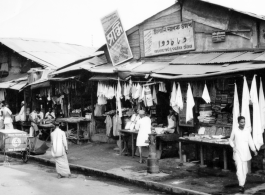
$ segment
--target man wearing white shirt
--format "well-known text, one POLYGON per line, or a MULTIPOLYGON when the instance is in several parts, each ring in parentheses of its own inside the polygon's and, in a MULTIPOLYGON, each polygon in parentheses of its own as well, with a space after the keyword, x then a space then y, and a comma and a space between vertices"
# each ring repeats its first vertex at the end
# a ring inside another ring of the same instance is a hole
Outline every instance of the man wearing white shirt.
POLYGON ((10 104, 6 103, 2 111, 3 113, 4 123, 5 129, 13 129, 13 125, 12 114, 11 110, 9 109, 9 105, 10 104))
POLYGON ((47 113, 45 115, 45 119, 55 119, 55 113, 51 110, 53 109, 49 108, 47 113))
POLYGON ((252 159, 251 154, 249 148, 250 147, 251 149, 255 154, 256 157, 257 153, 252 137, 250 133, 250 130, 245 127, 245 117, 239 115, 238 120, 239 126, 232 131, 229 142, 230 142, 230 144, 233 149, 233 158, 235 161, 236 166, 237 170, 237 175, 240 189, 239 190, 240 192, 244 192, 244 187, 246 179, 246 176, 248 172, 248 167, 247 162, 252 159))
POLYGON ((142 156, 142 147, 150 145, 149 144, 148 142, 149 134, 151 134, 151 119, 145 115, 145 111, 144 110, 140 110, 139 112, 140 118, 137 122, 135 128, 136 130, 140 130, 138 132, 136 143, 136 147, 137 145, 139 149, 140 161, 138 162, 143 163, 142 156))
POLYGON ((20 111, 18 115, 17 114, 15 118, 16 120, 17 121, 25 121, 26 119, 25 112, 24 108, 25 110, 24 105, 24 101, 21 102, 21 107, 20 111))

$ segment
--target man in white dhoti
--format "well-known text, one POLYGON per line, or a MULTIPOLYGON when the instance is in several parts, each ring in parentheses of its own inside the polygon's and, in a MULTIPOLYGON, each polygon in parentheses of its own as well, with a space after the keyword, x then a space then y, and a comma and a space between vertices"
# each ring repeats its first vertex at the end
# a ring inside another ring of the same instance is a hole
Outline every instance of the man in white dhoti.
POLYGON ((3 108, 2 110, 3 114, 4 123, 5 129, 13 129, 13 124, 12 113, 10 109, 9 110, 9 105, 10 104, 6 103, 3 108))
POLYGON ((60 129, 59 126, 59 122, 54 122, 55 128, 56 126, 55 130, 51 133, 51 137, 52 145, 51 153, 55 160, 56 164, 56 170, 58 174, 58 179, 64 177, 70 178, 71 174, 69 167, 67 156, 68 150, 68 146, 66 137, 65 132, 60 129))
POLYGON ((145 111, 141 110, 139 112, 140 118, 136 124, 135 129, 138 130, 139 130, 138 133, 136 144, 137 147, 138 145, 140 158, 140 163, 143 163, 142 156, 142 148, 143 146, 147 146, 149 145, 148 140, 149 134, 151 134, 151 119, 145 115, 145 111))
POLYGON ((233 129, 232 133, 229 140, 230 144, 233 149, 233 158, 235 161, 236 166, 237 170, 237 175, 239 183, 239 190, 240 192, 244 192, 244 187, 246 179, 246 176, 248 172, 248 167, 247 162, 252 159, 251 158, 251 154, 249 148, 250 146, 251 150, 255 153, 255 157, 257 154, 257 152, 252 138, 249 129, 245 128, 245 117, 241 116, 238 117, 238 121, 239 125, 238 128, 233 129))

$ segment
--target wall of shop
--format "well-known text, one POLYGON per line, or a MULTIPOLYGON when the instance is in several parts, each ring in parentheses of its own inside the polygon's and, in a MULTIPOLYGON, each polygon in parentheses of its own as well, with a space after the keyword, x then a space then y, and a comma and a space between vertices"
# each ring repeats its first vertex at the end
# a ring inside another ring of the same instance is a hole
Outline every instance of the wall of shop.
MULTIPOLYGON (((259 23, 258 19, 215 5, 204 2, 193 0, 185 0, 182 6, 178 3, 177 3, 170 7, 151 17, 140 24, 137 25, 127 31, 128 40, 135 59, 145 58, 144 45, 144 31, 147 30, 170 25, 176 24, 190 20, 194 21, 194 26, 193 26, 195 38, 195 50, 191 51, 200 52, 229 50, 231 51, 241 49, 251 49, 256 48, 259 46, 265 46, 265 22, 260 22, 260 31, 259 28, 259 23), (213 43, 212 39, 212 32, 221 32, 223 31, 231 31, 226 33, 224 42, 213 43)), ((161 55, 158 57, 154 57, 156 61, 171 61, 175 57, 168 55, 161 55)), ((171 53, 175 55, 179 53, 171 53)))

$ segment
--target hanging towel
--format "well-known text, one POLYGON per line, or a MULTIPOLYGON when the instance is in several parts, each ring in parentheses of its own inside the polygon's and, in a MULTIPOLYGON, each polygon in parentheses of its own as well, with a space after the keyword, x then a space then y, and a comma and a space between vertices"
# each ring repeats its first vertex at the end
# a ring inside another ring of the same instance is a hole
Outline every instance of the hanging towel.
POLYGON ((183 102, 181 90, 180 83, 178 83, 178 87, 177 91, 176 98, 175 102, 177 106, 180 110, 183 110, 183 102))
POLYGON ((263 132, 265 128, 265 102, 264 93, 263 89, 262 78, 260 78, 260 82, 259 97, 259 101, 260 113, 262 125, 263 132))
POLYGON ((153 97, 152 97, 155 104, 157 105, 157 96, 156 92, 155 85, 153 85, 153 97))
POLYGON ((251 125, 250 114, 249 107, 250 97, 248 85, 246 79, 245 75, 244 78, 243 91, 242 100, 242 104, 241 115, 245 117, 245 127, 251 131, 251 125))
POLYGON ((171 93, 170 104, 174 111, 177 111, 175 112, 179 113, 179 111, 178 107, 176 103, 176 97, 177 93, 176 86, 175 82, 173 82, 172 91, 171 93))
POLYGON ((209 94, 208 89, 206 85, 207 84, 205 84, 203 92, 202 97, 205 101, 207 104, 211 102, 211 100, 209 94))
POLYGON ((254 75, 252 82, 251 89, 250 93, 251 101, 253 104, 253 140, 256 147, 258 151, 263 144, 263 132, 261 120, 260 115, 260 110, 257 91, 256 79, 256 75, 254 75))
POLYGON ((160 83, 159 84, 159 91, 162 92, 167 93, 166 86, 165 88, 165 84, 166 83, 162 82, 160 83))
POLYGON ((189 120, 193 119, 193 108, 195 104, 191 89, 190 84, 188 84, 187 96, 187 100, 186 115, 186 124, 189 120))
POLYGON ((135 99, 139 98, 141 95, 141 87, 139 83, 138 83, 133 97, 135 99))
POLYGON ((117 106, 119 113, 119 117, 122 117, 121 100, 120 101, 121 97, 121 87, 120 82, 118 77, 117 95, 116 98, 117 106))
POLYGON ((176 102, 176 94, 177 90, 176 92, 176 86, 175 82, 173 82, 171 94, 170 103, 171 107, 175 106, 176 105, 175 100, 176 102))
POLYGON ((233 121, 232 132, 233 130, 238 128, 238 118, 240 114, 239 101, 238 97, 237 86, 235 82, 234 96, 233 111, 233 121))

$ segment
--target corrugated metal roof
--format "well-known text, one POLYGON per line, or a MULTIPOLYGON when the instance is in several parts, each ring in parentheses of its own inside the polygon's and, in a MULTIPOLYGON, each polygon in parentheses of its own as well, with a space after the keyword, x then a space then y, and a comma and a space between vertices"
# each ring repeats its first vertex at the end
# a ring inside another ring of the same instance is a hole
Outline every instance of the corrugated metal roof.
POLYGON ((115 66, 114 66, 110 63, 107 64, 99 66, 95 66, 90 68, 84 67, 82 67, 82 68, 87 70, 91 72, 98 73, 112 73, 116 72, 116 70, 115 66))
POLYGON ((190 54, 180 55, 175 59, 171 62, 169 63, 172 64, 205 64, 223 54, 221 53, 201 53, 199 54, 190 54))
POLYGON ((132 70, 132 72, 139 73, 145 73, 147 74, 157 70, 159 70, 168 66, 169 66, 169 63, 167 62, 144 62, 144 63, 137 67, 132 70))
POLYGON ((169 66, 150 75, 153 77, 157 78, 172 79, 193 78, 206 77, 218 75, 228 74, 238 72, 254 70, 265 69, 265 63, 261 64, 262 63, 245 62, 241 62, 243 63, 239 63, 228 65, 229 66, 219 65, 187 65, 173 66, 169 66))
POLYGON ((20 90, 27 85, 27 81, 22 81, 10 87, 10 89, 16 90, 20 90))
POLYGON ((230 9, 231 10, 233 10, 240 13, 251 16, 252 17, 257 18, 263 20, 265 20, 265 16, 261 15, 259 15, 249 12, 247 12, 236 9, 226 6, 211 2, 212 1, 206 0, 199 0, 201 1, 215 5, 230 9))
POLYGON ((224 53, 221 55, 210 61, 208 62, 211 63, 228 63, 233 59, 247 52, 233 52, 231 53, 224 53))
POLYGON ((0 42, 21 55, 42 65, 46 67, 57 68, 69 64, 78 60, 83 59, 95 55, 95 48, 82 46, 78 45, 63 43, 49 41, 39 40, 28 39, 16 38, 0 38, 0 42))
POLYGON ((8 73, 10 74, 6 77, 2 78, 0 78, 0 82, 4 82, 17 80, 22 79, 22 80, 27 79, 27 73, 19 74, 21 73, 17 74, 13 73, 8 73))
POLYGON ((263 54, 263 53, 247 52, 237 57, 232 59, 231 62, 239 62, 248 61, 252 61, 263 54))
POLYGON ((261 55, 262 55, 262 53, 252 52, 235 52, 227 53, 221 52, 223 53, 197 53, 180 55, 176 57, 176 59, 169 63, 173 65, 192 64, 216 64, 220 63, 220 64, 236 62, 251 61, 252 61, 261 55))
MULTIPOLYGON (((260 54, 260 55, 254 59, 252 60, 255 61, 265 61, 265 52, 261 53, 260 54)), ((258 55, 258 54, 257 53, 257 55, 258 55)))
POLYGON ((106 58, 100 58, 96 56, 92 58, 81 62, 67 67, 62 69, 61 68, 58 70, 50 74, 52 75, 56 75, 64 73, 78 70, 83 69, 89 69, 95 66, 97 66, 102 65, 107 63, 107 62, 106 58))

